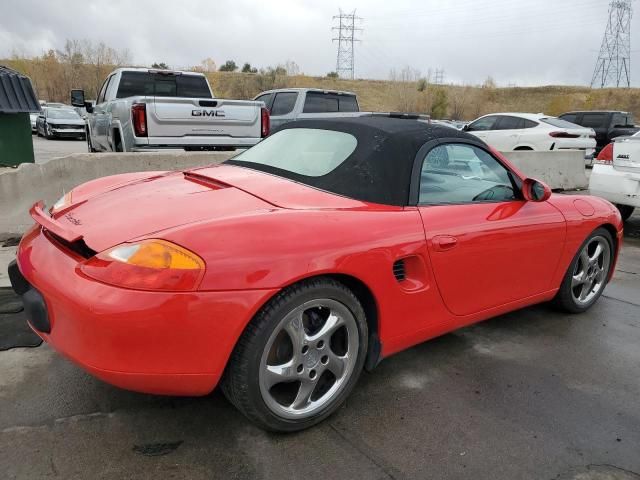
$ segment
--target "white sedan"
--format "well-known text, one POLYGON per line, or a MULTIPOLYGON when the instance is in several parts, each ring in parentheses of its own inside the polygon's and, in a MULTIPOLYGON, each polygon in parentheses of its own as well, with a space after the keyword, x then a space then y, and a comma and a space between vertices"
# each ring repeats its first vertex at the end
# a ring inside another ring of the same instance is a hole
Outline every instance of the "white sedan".
POLYGON ((560 119, 542 114, 512 113, 497 113, 481 117, 466 126, 464 130, 478 137, 499 151, 528 150, 541 151, 575 149, 583 150, 586 158, 592 159, 596 146, 595 131, 560 119))
POLYGON ((630 137, 622 137, 617 139, 602 150, 597 159, 590 177, 589 188, 591 194, 607 199, 618 207, 622 216, 623 220, 627 220, 632 214, 635 208, 640 206, 640 132, 630 137))

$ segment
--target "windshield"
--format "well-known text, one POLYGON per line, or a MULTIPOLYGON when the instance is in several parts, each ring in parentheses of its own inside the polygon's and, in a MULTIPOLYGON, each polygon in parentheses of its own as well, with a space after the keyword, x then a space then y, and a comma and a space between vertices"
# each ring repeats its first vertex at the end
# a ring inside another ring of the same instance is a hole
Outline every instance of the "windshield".
POLYGON ((330 173, 345 161, 356 149, 357 141, 353 135, 343 132, 317 129, 299 128, 293 128, 278 132, 232 159, 234 163, 240 165, 244 164, 270 167, 292 173, 309 177, 319 177, 330 173))
POLYGON ((48 109, 47 114, 48 118, 55 119, 66 119, 81 120, 81 118, 75 111, 68 109, 48 109))

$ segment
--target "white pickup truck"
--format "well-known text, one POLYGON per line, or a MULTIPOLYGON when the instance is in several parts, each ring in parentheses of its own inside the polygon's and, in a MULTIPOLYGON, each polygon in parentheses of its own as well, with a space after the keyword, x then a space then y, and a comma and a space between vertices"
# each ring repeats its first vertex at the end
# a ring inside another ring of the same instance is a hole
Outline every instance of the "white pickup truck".
POLYGON ((86 137, 89 151, 139 151, 165 149, 210 150, 245 148, 252 146, 268 135, 270 126, 269 112, 261 101, 229 100, 214 98, 206 77, 201 73, 140 68, 120 68, 111 73, 104 82, 94 105, 85 101, 83 90, 71 90, 72 106, 87 108, 86 137))

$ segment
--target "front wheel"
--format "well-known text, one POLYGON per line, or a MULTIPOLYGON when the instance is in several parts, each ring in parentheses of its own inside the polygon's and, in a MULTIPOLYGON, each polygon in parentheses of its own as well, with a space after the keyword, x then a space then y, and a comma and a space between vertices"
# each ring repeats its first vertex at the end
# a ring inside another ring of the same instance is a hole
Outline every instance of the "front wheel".
POLYGON ((271 300, 252 320, 238 342, 227 367, 222 384, 223 393, 248 418, 267 430, 285 432, 302 430, 318 423, 333 413, 344 401, 354 386, 362 370, 366 355, 368 332, 364 311, 355 295, 342 284, 331 279, 316 279, 302 282, 286 289, 271 300))
POLYGON ((607 283, 614 256, 614 245, 612 237, 606 229, 600 228, 593 232, 581 246, 565 275, 563 281, 554 301, 557 306, 570 313, 580 313, 589 309, 598 299, 602 293, 607 283))
POLYGON ((635 207, 627 205, 617 204, 616 205, 616 206, 620 213, 623 221, 626 221, 630 218, 633 213, 635 209, 635 207))

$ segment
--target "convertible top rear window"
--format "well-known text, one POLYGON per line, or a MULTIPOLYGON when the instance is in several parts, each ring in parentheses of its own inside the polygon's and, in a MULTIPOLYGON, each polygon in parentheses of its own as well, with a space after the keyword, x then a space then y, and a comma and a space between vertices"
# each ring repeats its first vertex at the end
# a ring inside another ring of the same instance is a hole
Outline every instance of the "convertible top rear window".
POLYGON ((357 200, 381 204, 399 206, 408 205, 413 170, 418 151, 427 142, 441 138, 462 138, 478 143, 474 136, 450 128, 414 120, 374 116, 363 116, 352 118, 303 120, 287 123, 264 141, 225 163, 265 172, 295 181, 309 186, 357 200))
POLYGON ((239 163, 248 162, 255 165, 263 165, 310 177, 318 177, 328 174, 345 161, 354 151, 357 145, 357 140, 353 135, 342 132, 327 130, 301 128, 297 129, 283 130, 266 139, 252 148, 235 157, 234 161, 239 163))

